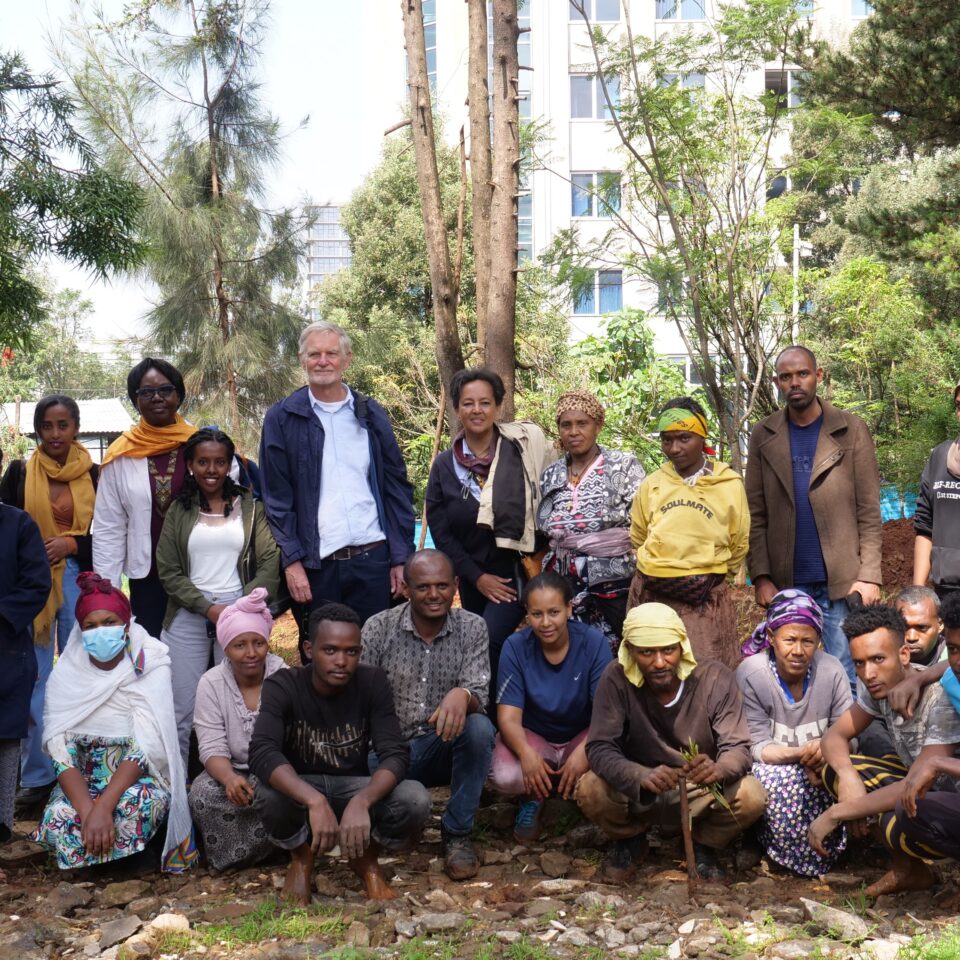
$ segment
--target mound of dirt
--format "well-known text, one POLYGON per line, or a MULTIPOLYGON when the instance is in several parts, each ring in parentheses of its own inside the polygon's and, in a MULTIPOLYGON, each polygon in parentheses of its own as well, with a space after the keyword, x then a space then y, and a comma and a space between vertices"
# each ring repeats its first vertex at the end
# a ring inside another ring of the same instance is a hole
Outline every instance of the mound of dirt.
POLYGON ((882 565, 883 589, 888 594, 892 594, 912 582, 914 531, 912 519, 899 519, 883 523, 882 565))

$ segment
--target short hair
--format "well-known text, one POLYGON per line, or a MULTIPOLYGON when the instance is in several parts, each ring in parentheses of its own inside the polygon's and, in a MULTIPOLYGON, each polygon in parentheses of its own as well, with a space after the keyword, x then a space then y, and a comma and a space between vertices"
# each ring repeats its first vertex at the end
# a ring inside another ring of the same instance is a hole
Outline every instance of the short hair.
POLYGON ((702 405, 689 395, 673 398, 665 403, 660 414, 669 409, 683 409, 693 413, 697 414, 707 420, 707 414, 702 405))
POLYGON ((548 570, 540 573, 529 580, 522 591, 521 600, 524 609, 528 608, 529 599, 532 593, 541 590, 556 590, 560 592, 565 604, 569 604, 573 598, 572 586, 568 578, 563 576, 552 570, 548 570))
POLYGON ((44 416, 49 408, 56 405, 61 405, 67 408, 79 429, 80 421, 80 411, 77 402, 71 397, 61 394, 53 394, 45 397, 38 401, 35 407, 33 420, 35 433, 39 436, 44 416))
POLYGON ((800 351, 806 355, 813 369, 817 370, 817 360, 814 352, 809 347, 798 344, 792 344, 781 350, 775 358, 773 366, 775 371, 781 359, 787 353, 793 351, 800 351))
POLYGON ((450 380, 449 392, 454 408, 458 406, 463 388, 470 383, 480 381, 485 382, 491 387, 496 405, 502 404, 506 391, 501 377, 493 371, 483 368, 469 368, 458 371, 450 380))
POLYGON ((179 370, 172 363, 160 358, 145 357, 129 371, 127 379, 127 392, 131 403, 137 409, 137 400, 136 393, 144 376, 153 368, 165 377, 175 388, 182 405, 186 397, 184 380, 179 370))
POLYGON ((340 349, 344 355, 352 354, 352 341, 350 336, 344 328, 330 321, 320 320, 311 323, 304 328, 300 335, 298 345, 298 357, 304 357, 306 343, 310 336, 317 334, 333 333, 339 338, 340 349))
POLYGON ((448 565, 452 576, 456 577, 456 571, 452 560, 445 552, 432 548, 426 548, 416 551, 409 555, 403 566, 403 573, 404 581, 409 584, 410 580, 410 575, 414 566, 419 558, 442 558, 448 565))
POLYGON ((881 604, 858 606, 849 612, 842 625, 843 631, 848 641, 882 628, 887 630, 896 637, 898 647, 904 645, 907 626, 904 617, 894 606, 881 604))
POLYGON ((953 630, 960 629, 960 592, 952 591, 944 598, 940 611, 940 616, 945 629, 953 630))
POLYGON ((311 643, 318 632, 323 622, 339 622, 346 623, 356 626, 359 631, 362 627, 361 618, 355 610, 345 604, 334 602, 328 602, 313 610, 308 618, 308 636, 311 643))
POLYGON ((925 586, 911 585, 905 587, 900 590, 894 599, 894 605, 901 603, 907 605, 916 605, 928 601, 932 602, 936 611, 939 613, 941 604, 940 599, 934 590, 925 586))

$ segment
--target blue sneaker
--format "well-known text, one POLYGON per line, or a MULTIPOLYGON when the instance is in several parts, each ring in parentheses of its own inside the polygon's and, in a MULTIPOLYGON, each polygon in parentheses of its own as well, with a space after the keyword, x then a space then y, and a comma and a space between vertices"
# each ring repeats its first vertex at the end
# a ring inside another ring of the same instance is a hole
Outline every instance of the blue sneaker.
POLYGON ((540 838, 542 831, 542 821, 543 801, 530 798, 521 799, 513 830, 513 837, 516 842, 523 844, 533 843, 540 838))

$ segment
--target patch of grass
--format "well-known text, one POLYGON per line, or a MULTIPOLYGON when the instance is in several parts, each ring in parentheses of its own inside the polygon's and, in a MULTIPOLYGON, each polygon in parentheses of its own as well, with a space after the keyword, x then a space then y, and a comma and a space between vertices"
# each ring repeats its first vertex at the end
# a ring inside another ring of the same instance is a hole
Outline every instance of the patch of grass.
POLYGON ((220 944, 232 947, 242 944, 259 942, 273 938, 303 942, 314 939, 329 938, 335 940, 342 938, 345 927, 342 913, 338 912, 332 914, 322 905, 305 908, 291 908, 269 901, 261 904, 252 912, 234 921, 224 921, 199 927, 194 941, 209 947, 220 944))
POLYGON ((870 907, 870 899, 865 892, 865 888, 862 884, 859 891, 846 898, 844 902, 845 907, 850 911, 862 917, 870 907))
POLYGON ((960 955, 960 925, 953 925, 944 929, 934 936, 925 934, 915 937, 911 943, 901 948, 898 960, 956 960, 960 955))
POLYGON ((524 937, 520 940, 510 945, 507 949, 505 955, 510 960, 550 960, 551 956, 545 945, 537 941, 531 941, 524 937))
POLYGON ((323 953, 323 960, 367 960, 371 955, 372 951, 353 947, 344 947, 323 953))
POLYGON ((462 956, 461 943, 460 939, 447 940, 439 937, 435 938, 428 938, 417 937, 403 944, 398 952, 394 956, 408 960, 454 960, 462 956))
MULTIPOLYGON (((188 952, 195 947, 198 941, 188 933, 181 931, 165 931, 159 937, 154 951, 156 955, 165 954, 180 954, 188 952)), ((135 956, 130 949, 122 945, 118 951, 117 956, 118 960, 132 960, 135 956)))

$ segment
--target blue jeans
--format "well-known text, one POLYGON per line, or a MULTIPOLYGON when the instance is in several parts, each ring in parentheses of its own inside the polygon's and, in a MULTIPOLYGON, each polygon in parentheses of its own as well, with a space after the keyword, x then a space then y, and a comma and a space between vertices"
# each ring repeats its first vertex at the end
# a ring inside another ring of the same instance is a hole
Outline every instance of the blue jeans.
POLYGON ((21 786, 27 788, 46 786, 54 783, 55 773, 52 762, 42 749, 43 735, 43 714, 46 684, 53 667, 55 653, 63 653, 75 621, 75 607, 79 592, 76 581, 80 571, 75 557, 67 557, 63 576, 63 602, 57 611, 50 632, 50 642, 46 647, 34 646, 38 672, 31 699, 29 724, 27 736, 21 741, 21 786))
MULTIPOLYGON (((467 716, 463 732, 454 741, 444 742, 434 732, 412 738, 408 743, 410 750, 410 764, 407 775, 409 779, 418 781, 427 787, 450 785, 450 798, 441 821, 443 830, 449 835, 464 836, 471 834, 482 790, 490 770, 495 738, 495 727, 484 713, 474 713, 467 716)), ((369 759, 371 774, 378 765, 376 756, 371 753, 369 759)))
POLYGON ((857 679, 849 649, 849 643, 842 629, 842 624, 849 611, 846 599, 830 600, 826 582, 796 583, 795 588, 805 591, 815 600, 822 610, 824 617, 822 640, 826 652, 841 660, 855 694, 857 679))

